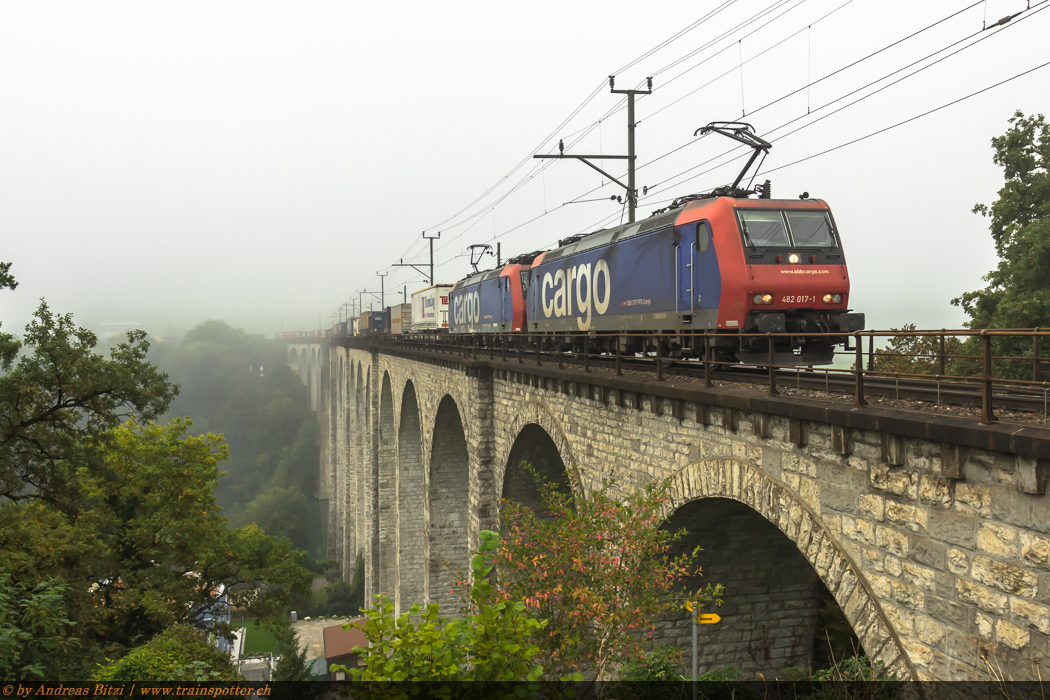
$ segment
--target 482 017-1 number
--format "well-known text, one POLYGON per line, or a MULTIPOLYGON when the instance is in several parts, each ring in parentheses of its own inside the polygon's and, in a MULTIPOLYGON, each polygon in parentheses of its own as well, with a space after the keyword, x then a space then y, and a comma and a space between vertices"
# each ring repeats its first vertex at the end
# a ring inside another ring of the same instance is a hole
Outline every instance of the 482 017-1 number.
POLYGON ((818 300, 815 295, 787 295, 782 298, 782 303, 793 303, 797 304, 810 303, 814 303, 818 300))

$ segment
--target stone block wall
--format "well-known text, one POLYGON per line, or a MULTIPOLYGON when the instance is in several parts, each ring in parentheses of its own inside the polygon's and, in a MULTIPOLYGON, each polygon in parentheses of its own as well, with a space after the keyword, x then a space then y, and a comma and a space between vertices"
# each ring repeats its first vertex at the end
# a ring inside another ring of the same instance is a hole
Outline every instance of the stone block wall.
MULTIPOLYGON (((552 440, 564 464, 580 467, 572 488, 584 493, 605 477, 615 477, 627 490, 670 477, 674 496, 670 511, 712 498, 736 500, 784 535, 762 540, 757 526, 735 531, 732 517, 718 527, 694 525, 697 535, 707 537, 709 581, 721 576, 738 589, 728 591, 723 626, 710 632, 709 667, 732 659, 755 672, 807 660, 802 639, 813 619, 814 592, 821 583, 835 596, 867 651, 901 676, 936 679, 986 678, 993 663, 1018 680, 1043 675, 1050 634, 1050 512, 1045 493, 1047 463, 1021 454, 951 445, 880 429, 853 429, 832 410, 824 420, 801 420, 790 416, 806 400, 769 399, 760 410, 729 392, 689 387, 693 401, 659 394, 685 393, 673 384, 609 379, 609 375, 563 372, 496 362, 470 362, 446 356, 423 358, 349 348, 341 351, 365 368, 374 417, 384 376, 391 380, 394 425, 400 426, 402 400, 410 381, 415 395, 422 437, 420 455, 395 458, 399 490, 424 489, 422 518, 398 496, 394 503, 398 523, 422 523, 429 549, 424 576, 435 577, 434 561, 450 551, 458 559, 476 544, 478 529, 497 525, 499 499, 515 439, 529 425, 539 426, 552 440), (445 474, 458 459, 446 448, 456 431, 443 431, 434 451, 439 406, 446 396, 455 404, 468 469, 450 482, 432 483, 433 474, 445 474), (772 571, 791 572, 779 588, 758 583, 772 571), (777 621, 774 627, 738 620, 759 613, 777 621), (453 492, 465 500, 466 514, 446 500, 453 492), (779 617, 791 600, 804 601, 790 617, 779 617), (746 551, 766 552, 749 559, 746 551)), ((378 461, 379 430, 350 428, 367 440, 359 459, 348 459, 348 485, 356 479, 365 502, 381 507, 375 481, 368 478, 367 460, 378 461)), ((368 508, 358 526, 360 548, 371 548, 377 523, 368 508)), ((424 590, 432 600, 443 587, 401 580, 395 593, 424 590)), ((360 409, 346 413, 356 424, 362 421, 360 409)), ((418 556, 404 547, 404 533, 399 557, 418 556)))

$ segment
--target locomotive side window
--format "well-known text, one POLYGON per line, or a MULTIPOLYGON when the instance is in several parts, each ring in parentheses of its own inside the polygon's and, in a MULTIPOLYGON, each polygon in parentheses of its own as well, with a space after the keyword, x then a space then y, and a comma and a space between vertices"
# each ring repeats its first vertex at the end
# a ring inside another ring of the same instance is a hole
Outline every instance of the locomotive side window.
POLYGON ((639 222, 635 224, 632 224, 625 228, 620 230, 619 234, 616 236, 616 240, 619 241, 625 240, 636 235, 641 225, 639 222))
POLYGON ((787 211, 786 215, 790 229, 790 233, 796 247, 835 247, 836 243, 829 217, 825 212, 815 211, 787 211))
POLYGON ((580 241, 577 245, 576 252, 581 252, 593 249, 611 242, 618 229, 610 229, 610 230, 598 232, 587 237, 580 241))
POLYGON ((708 222, 706 220, 695 223, 687 224, 676 228, 676 231, 681 240, 681 245, 688 249, 691 245, 695 245, 695 253, 706 253, 709 248, 710 239, 708 222))
POLYGON ((566 246, 552 251, 545 256, 544 262, 547 262, 559 259, 573 254, 577 246, 577 242, 566 246))
POLYGON ((781 211, 765 210, 738 210, 739 221, 747 244, 752 247, 787 247, 791 245, 781 211))

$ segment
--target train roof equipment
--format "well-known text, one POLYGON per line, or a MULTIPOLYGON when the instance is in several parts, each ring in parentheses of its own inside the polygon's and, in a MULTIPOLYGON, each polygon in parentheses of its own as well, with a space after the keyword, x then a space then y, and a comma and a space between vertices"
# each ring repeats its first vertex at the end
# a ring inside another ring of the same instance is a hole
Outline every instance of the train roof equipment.
POLYGON ((763 156, 749 184, 749 187, 773 145, 757 135, 752 125, 741 122, 712 122, 707 125, 696 130, 694 136, 715 133, 722 135, 752 148, 753 152, 751 156, 731 185, 716 188, 705 196, 714 197, 724 196, 742 198, 758 193, 761 198, 769 199, 771 195, 768 181, 754 189, 742 188, 739 185, 760 154, 763 156))

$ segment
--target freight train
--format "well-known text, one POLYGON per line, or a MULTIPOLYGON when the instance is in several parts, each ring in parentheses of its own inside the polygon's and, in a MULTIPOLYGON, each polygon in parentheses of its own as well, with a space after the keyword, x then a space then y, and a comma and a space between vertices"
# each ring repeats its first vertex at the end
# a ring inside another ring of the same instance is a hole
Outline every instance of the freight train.
MULTIPOLYGON (((476 272, 455 283, 448 295, 448 332, 453 334, 516 335, 528 347, 552 348, 556 345, 593 352, 635 353, 662 350, 667 357, 699 357, 708 344, 717 362, 767 363, 770 341, 760 334, 776 333, 774 362, 779 365, 818 365, 832 362, 836 346, 848 343, 848 334, 865 328, 865 316, 849 309, 850 282, 840 233, 827 203, 805 193, 797 199, 771 199, 769 181, 753 190, 738 187, 754 156, 732 185, 708 193, 685 196, 643 220, 561 239, 557 248, 518 256, 492 270, 476 272)), ((715 123, 699 131, 716 131, 767 153, 770 147, 747 124, 715 123)), ((389 332, 389 321, 382 331, 378 323, 369 324, 367 332, 389 332)))
POLYGON ((831 362, 835 345, 845 341, 844 337, 809 338, 802 333, 850 333, 864 328, 864 315, 849 311, 849 277, 840 237, 827 203, 819 199, 787 200, 712 197, 682 201, 644 220, 561 240, 558 248, 512 259, 505 267, 472 275, 457 283, 451 292, 450 331, 455 334, 480 333, 576 334, 592 335, 591 349, 614 352, 616 341, 625 353, 652 351, 660 341, 670 357, 697 356, 703 347, 697 332, 709 332, 720 361, 767 362, 769 348, 765 338, 741 336, 756 333, 799 333, 777 340, 776 364, 822 364, 831 362))

